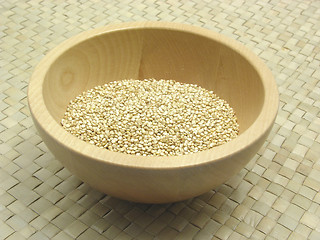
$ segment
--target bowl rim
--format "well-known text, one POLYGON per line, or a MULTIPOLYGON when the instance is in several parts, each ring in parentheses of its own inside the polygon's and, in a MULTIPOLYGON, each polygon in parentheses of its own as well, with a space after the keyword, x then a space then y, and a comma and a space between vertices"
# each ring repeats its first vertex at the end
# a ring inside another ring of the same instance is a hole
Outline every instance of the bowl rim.
POLYGON ((257 143, 264 135, 268 133, 274 122, 278 111, 279 97, 277 86, 272 73, 262 60, 250 50, 240 43, 235 40, 208 29, 196 26, 179 23, 157 21, 157 22, 145 21, 147 22, 128 22, 109 25, 86 31, 72 37, 66 40, 55 47, 41 60, 34 70, 29 83, 27 96, 30 110, 33 119, 43 131, 61 146, 67 147, 70 151, 93 161, 102 162, 124 167, 147 169, 167 169, 187 167, 191 167, 197 165, 203 165, 213 162, 221 161, 241 152, 245 149, 257 143), (112 151, 100 148, 94 145, 84 142, 66 131, 56 121, 47 109, 43 96, 43 83, 47 72, 53 62, 67 50, 76 45, 91 38, 104 34, 117 31, 122 31, 130 29, 147 29, 145 28, 160 29, 164 29, 189 33, 209 38, 232 49, 246 59, 252 66, 260 77, 265 92, 263 104, 259 114, 251 126, 234 139, 227 143, 210 149, 195 153, 177 156, 145 156, 131 155, 112 151))

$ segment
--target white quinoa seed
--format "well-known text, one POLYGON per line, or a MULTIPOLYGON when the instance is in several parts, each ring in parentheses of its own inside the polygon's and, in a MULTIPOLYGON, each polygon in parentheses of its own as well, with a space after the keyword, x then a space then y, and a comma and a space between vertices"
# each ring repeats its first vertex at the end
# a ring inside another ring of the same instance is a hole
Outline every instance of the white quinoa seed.
POLYGON ((118 152, 146 156, 165 156, 180 155, 198 152, 226 143, 236 137, 239 132, 239 127, 235 113, 226 101, 221 99, 212 92, 194 84, 186 84, 171 80, 157 80, 153 79, 137 80, 131 79, 111 82, 84 92, 69 103, 61 123, 66 130, 77 137, 96 146, 118 152))

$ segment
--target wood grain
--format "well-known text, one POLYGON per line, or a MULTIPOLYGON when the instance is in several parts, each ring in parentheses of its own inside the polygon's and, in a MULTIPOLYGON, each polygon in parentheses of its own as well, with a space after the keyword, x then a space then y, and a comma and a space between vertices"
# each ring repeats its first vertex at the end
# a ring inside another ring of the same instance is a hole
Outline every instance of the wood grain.
POLYGON ((271 72, 261 60, 238 42, 208 30, 183 24, 160 22, 143 22, 112 25, 85 32, 67 40, 48 53, 35 69, 30 81, 28 91, 28 100, 32 116, 39 133, 50 150, 70 171, 95 188, 113 196, 128 200, 149 203, 160 203, 178 201, 202 194, 224 182, 239 171, 254 155, 264 142, 273 124, 278 108, 278 91, 271 72), (81 141, 64 130, 59 123, 69 101, 82 92, 95 86, 112 81, 131 78, 139 79, 150 78, 174 79, 181 82, 194 83, 213 91, 228 101, 237 113, 240 126, 240 135, 229 143, 198 153, 181 156, 163 157, 145 157, 128 155, 109 151, 81 141))

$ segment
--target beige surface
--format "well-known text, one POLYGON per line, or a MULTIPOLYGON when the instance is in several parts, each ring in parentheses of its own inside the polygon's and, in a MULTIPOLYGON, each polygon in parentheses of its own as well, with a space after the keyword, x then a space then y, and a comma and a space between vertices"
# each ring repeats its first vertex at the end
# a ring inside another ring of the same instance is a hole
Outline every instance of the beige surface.
POLYGON ((263 239, 320 239, 320 151, 320 122, 319 118, 320 96, 320 47, 320 20, 320 1, 245 1, 222 1, 172 1, 168 2, 138 1, 85 1, 81 4, 76 1, 2 1, 0 11, 0 77, 0 121, 0 239, 95 239, 152 239, 156 236, 160 239, 244 239, 248 238, 263 239), (88 29, 116 22, 135 20, 162 20, 188 23, 217 31, 240 41, 260 56, 272 70, 278 84, 280 93, 280 109, 272 132, 264 146, 249 164, 235 177, 223 185, 197 198, 175 204, 159 205, 134 204, 111 198, 92 189, 71 174, 49 153, 34 129, 26 103, 26 88, 33 69, 47 51, 69 37, 88 29))

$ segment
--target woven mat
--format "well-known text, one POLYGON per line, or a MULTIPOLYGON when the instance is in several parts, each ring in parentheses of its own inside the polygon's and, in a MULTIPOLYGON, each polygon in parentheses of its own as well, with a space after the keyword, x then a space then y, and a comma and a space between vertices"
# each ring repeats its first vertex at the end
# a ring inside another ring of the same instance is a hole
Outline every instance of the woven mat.
POLYGON ((34 0, 26 1, 0 0, 0 189, 0 239, 12 240, 23 239, 118 239, 200 239, 320 239, 320 91, 320 1, 312 0, 233 1, 229 0, 212 1, 208 0, 176 1, 127 0, 123 1, 73 0, 64 1, 34 0), (29 78, 35 66, 48 51, 64 40, 82 31, 111 23, 143 20, 161 20, 187 23, 208 28, 240 41, 263 59, 273 72, 279 88, 281 102, 278 117, 271 133, 261 150, 240 173, 221 186, 201 196, 182 202, 163 205, 138 204, 119 200, 96 191, 71 174, 49 152, 34 128, 27 105, 26 95, 29 78))

